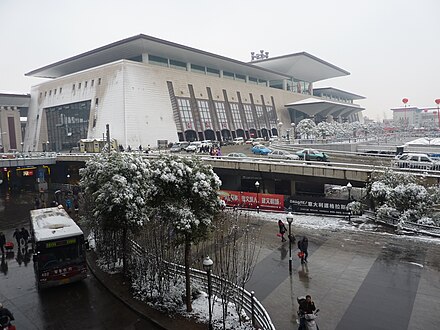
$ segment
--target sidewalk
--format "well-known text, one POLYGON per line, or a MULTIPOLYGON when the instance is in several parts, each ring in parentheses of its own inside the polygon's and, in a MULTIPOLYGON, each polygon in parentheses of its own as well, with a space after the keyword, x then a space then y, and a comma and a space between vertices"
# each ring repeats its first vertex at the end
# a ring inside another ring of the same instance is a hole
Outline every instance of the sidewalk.
POLYGON ((150 307, 145 303, 133 298, 133 297, 129 283, 125 281, 120 273, 113 274, 109 274, 101 270, 96 263, 96 254, 92 251, 87 251, 87 263, 91 272, 112 294, 138 314, 143 317, 148 319, 155 323, 159 328, 171 330, 206 330, 207 326, 206 324, 197 323, 193 320, 177 315, 170 316, 150 307))

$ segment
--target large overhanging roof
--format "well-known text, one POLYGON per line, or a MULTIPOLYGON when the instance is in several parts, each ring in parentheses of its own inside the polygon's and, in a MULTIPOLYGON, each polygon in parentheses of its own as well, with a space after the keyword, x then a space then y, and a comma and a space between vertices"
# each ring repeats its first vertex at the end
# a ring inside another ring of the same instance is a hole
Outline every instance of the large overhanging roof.
POLYGON ((223 70, 250 76, 261 79, 270 80, 285 79, 287 76, 271 70, 200 50, 142 34, 125 39, 60 61, 29 72, 25 75, 46 78, 56 78, 102 65, 124 59, 131 59, 139 56, 145 53, 168 58, 188 63, 192 63, 220 70, 223 70))
POLYGON ((260 60, 250 62, 251 63, 274 71, 283 73, 300 80, 310 82, 314 82, 336 77, 349 75, 350 73, 334 65, 320 59, 306 52, 292 54, 260 60))
POLYGON ((313 91, 314 95, 319 96, 321 95, 315 94, 315 92, 321 93, 325 93, 333 96, 352 100, 365 99, 365 97, 355 94, 345 91, 331 87, 325 87, 323 88, 313 88, 313 91))
POLYGON ((0 105, 5 106, 6 106, 29 107, 30 99, 30 94, 16 94, 0 93, 0 105))
POLYGON ((332 115, 333 117, 344 116, 348 116, 356 113, 366 109, 354 104, 349 104, 331 101, 329 100, 313 98, 308 98, 303 100, 291 103, 285 105, 286 108, 291 108, 302 112, 307 114, 311 116, 319 115, 325 117, 332 115))

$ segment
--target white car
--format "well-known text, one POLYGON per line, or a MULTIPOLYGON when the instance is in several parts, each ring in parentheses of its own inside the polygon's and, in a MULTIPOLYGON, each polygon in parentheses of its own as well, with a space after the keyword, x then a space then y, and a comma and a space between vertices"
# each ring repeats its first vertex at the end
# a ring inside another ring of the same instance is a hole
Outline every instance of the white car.
POLYGON ((289 153, 289 152, 282 150, 273 150, 272 152, 268 154, 269 159, 270 158, 277 159, 296 160, 299 160, 300 158, 298 155, 289 153))
POLYGON ((397 159, 395 159, 393 164, 395 167, 404 168, 418 169, 427 170, 440 170, 440 162, 433 159, 426 154, 406 153, 408 154, 403 154, 397 159))
POLYGON ((244 142, 245 142, 243 137, 236 137, 238 138, 234 138, 233 143, 233 144, 238 145, 244 144, 244 142))
POLYGON ((186 152, 199 152, 200 150, 201 145, 202 147, 202 142, 200 141, 194 141, 190 143, 185 149, 186 152))

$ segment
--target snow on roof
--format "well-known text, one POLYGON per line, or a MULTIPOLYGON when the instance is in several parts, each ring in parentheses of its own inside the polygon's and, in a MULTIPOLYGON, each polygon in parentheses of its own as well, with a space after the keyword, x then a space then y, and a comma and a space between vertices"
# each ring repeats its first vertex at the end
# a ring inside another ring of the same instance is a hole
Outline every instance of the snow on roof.
POLYGON ((56 239, 65 238, 78 235, 82 235, 83 233, 81 229, 61 206, 59 207, 55 207, 32 210, 30 211, 32 224, 36 242, 37 241, 46 241, 56 239))

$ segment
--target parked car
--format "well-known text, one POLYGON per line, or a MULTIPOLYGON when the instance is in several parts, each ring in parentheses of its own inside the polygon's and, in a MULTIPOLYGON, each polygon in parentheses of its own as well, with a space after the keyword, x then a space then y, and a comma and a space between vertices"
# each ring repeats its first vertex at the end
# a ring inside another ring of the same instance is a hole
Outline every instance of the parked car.
POLYGON ((298 155, 289 153, 288 151, 280 150, 273 150, 272 152, 268 154, 268 155, 269 158, 278 159, 297 160, 301 158, 298 155))
POLYGON ((180 152, 184 150, 185 148, 189 146, 189 142, 185 142, 186 141, 182 142, 178 142, 174 143, 170 149, 170 151, 171 153, 180 152))
POLYGON ((271 151, 272 150, 263 145, 254 145, 251 149, 251 151, 255 154, 262 155, 266 155, 270 153, 271 151))
POLYGON ((398 155, 401 157, 395 159, 393 163, 393 167, 406 168, 416 169, 429 170, 440 170, 440 161, 435 160, 426 154, 407 153, 407 154, 398 155))
POLYGON ((264 144, 266 142, 264 138, 256 138, 252 143, 253 145, 264 144))
POLYGON ((245 143, 243 142, 245 142, 243 137, 236 137, 238 138, 234 138, 233 143, 236 145, 240 145, 245 143))
POLYGON ((236 153, 231 153, 227 154, 227 157, 232 158, 238 158, 242 159, 244 158, 248 158, 248 156, 246 154, 242 153, 234 152, 236 153))
POLYGON ((328 161, 329 157, 328 155, 315 149, 306 148, 306 149, 301 150, 296 152, 296 156, 297 155, 301 158, 299 159, 311 160, 324 161, 328 161))
POLYGON ((194 141, 190 143, 185 149, 186 152, 199 152, 201 145, 202 147, 202 142, 200 141, 194 141))
POLYGON ((251 138, 247 140, 246 139, 245 144, 253 144, 254 140, 255 139, 251 138))

